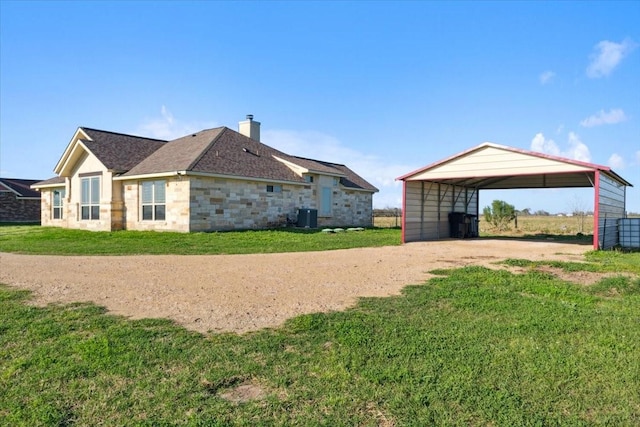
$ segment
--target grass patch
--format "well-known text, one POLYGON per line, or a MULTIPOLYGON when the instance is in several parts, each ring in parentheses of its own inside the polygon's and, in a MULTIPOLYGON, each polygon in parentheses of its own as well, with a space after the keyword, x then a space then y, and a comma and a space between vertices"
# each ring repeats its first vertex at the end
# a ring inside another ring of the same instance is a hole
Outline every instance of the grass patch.
MULTIPOLYGON (((460 269, 436 271, 441 274, 424 285, 407 287, 399 297, 362 299, 355 308, 342 312, 309 314, 291 319, 281 328, 241 335, 225 334, 205 336, 190 332, 162 319, 131 320, 105 314, 103 309, 91 304, 52 305, 42 308, 26 304, 29 293, 0 286, 0 425, 195 425, 218 426, 294 425, 370 426, 383 425, 640 425, 640 365, 640 292, 630 291, 605 296, 532 269, 520 275, 478 267, 460 269), (222 398, 242 388, 259 390, 260 399, 232 400, 222 398)), ((622 271, 636 271, 635 254, 621 254, 616 259, 589 255, 589 264, 595 271, 607 271, 613 262, 622 271)), ((612 279, 601 287, 620 286, 619 279, 612 279)))
POLYGON ((0 251, 7 252, 36 254, 76 255, 172 254, 179 255, 212 254, 235 254, 318 251, 364 247, 375 247, 401 244, 401 233, 400 229, 372 228, 360 231, 337 233, 323 233, 318 230, 288 228, 273 230, 239 231, 204 233, 189 233, 138 231, 96 232, 52 227, 20 226, 0 226, 0 251))
POLYGON ((625 253, 620 251, 610 250, 612 251, 590 251, 585 254, 586 262, 573 262, 551 261, 544 260, 538 261, 534 261, 519 259, 506 259, 503 264, 516 267, 536 268, 540 266, 548 266, 561 269, 568 272, 577 271, 584 271, 608 273, 611 272, 640 274, 640 252, 625 253))

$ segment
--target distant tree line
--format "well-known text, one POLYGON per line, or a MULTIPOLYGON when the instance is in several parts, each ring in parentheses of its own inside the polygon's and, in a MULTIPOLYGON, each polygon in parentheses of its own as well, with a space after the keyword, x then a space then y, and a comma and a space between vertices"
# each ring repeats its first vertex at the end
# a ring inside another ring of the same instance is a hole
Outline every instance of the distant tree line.
MULTIPOLYGON (((521 210, 516 210, 517 216, 547 216, 556 215, 544 210, 537 210, 532 212, 530 208, 526 208, 521 210)), ((594 211, 587 210, 589 211, 579 210, 573 210, 570 214, 574 216, 592 216, 594 211)))
POLYGON ((373 212, 373 216, 376 217, 398 217, 402 215, 402 210, 399 208, 392 208, 386 207, 388 208, 380 209, 374 209, 373 212))

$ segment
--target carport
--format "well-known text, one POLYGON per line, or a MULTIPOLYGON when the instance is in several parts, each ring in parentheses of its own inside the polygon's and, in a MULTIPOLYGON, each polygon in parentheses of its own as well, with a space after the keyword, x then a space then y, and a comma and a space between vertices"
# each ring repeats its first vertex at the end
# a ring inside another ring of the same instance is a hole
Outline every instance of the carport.
POLYGON ((614 247, 618 242, 617 221, 626 215, 626 186, 633 186, 608 167, 485 142, 480 145, 397 178, 403 182, 402 239, 404 243, 415 241, 436 240, 450 237, 449 214, 453 212, 479 217, 479 191, 487 189, 499 190, 514 189, 570 188, 594 187, 594 222, 593 249, 604 249, 614 247))

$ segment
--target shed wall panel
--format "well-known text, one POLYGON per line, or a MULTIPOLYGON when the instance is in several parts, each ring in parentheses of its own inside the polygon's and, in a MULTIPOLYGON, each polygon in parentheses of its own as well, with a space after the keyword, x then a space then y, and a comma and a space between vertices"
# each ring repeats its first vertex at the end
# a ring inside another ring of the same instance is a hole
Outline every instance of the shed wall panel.
POLYGON ((432 182, 417 182, 407 181, 405 191, 405 226, 404 230, 405 242, 440 239, 449 237, 448 213, 455 211, 477 215, 478 203, 478 193, 475 189, 432 182))
POLYGON ((607 249, 615 246, 619 243, 618 220, 625 216, 625 207, 626 187, 620 183, 607 176, 600 173, 598 195, 598 247, 602 249, 607 249))

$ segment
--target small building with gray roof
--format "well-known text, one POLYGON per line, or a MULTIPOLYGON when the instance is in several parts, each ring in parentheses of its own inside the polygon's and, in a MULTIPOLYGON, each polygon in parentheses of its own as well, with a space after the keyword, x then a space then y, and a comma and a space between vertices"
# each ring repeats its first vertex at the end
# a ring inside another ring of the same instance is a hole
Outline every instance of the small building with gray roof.
POLYGON ((40 222, 40 193, 32 189, 31 186, 40 180, 7 178, 0 178, 0 222, 13 223, 35 223, 40 222))

